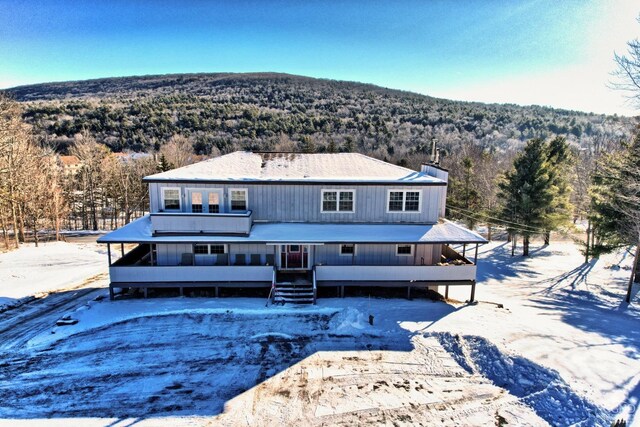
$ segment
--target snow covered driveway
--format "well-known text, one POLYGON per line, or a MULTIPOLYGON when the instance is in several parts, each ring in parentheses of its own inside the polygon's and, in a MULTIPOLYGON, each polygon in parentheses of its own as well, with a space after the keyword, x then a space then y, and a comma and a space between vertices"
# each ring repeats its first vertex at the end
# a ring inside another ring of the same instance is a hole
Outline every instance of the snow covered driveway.
MULTIPOLYGON (((609 425, 613 419, 624 417, 636 426, 640 421, 634 413, 640 399, 640 305, 622 304, 630 260, 624 253, 585 264, 572 244, 560 243, 534 249, 532 258, 511 257, 507 246, 496 242, 482 249, 476 305, 398 299, 326 298, 313 307, 264 307, 264 300, 245 298, 159 298, 146 300, 94 301, 99 288, 58 301, 64 293, 56 293, 0 315, 0 425, 213 425, 352 425, 357 423, 422 425, 581 425, 609 425), (56 327, 55 321, 68 314, 78 324, 56 327), (374 316, 374 326, 367 324, 369 314, 374 316)), ((452 290, 451 296, 468 297, 468 289, 452 290)))
POLYGON ((77 325, 51 328, 29 342, 23 349, 1 352, 0 389, 0 418, 26 419, 65 418, 67 422, 84 417, 100 417, 110 419, 144 418, 151 424, 168 415, 192 422, 194 418, 217 416, 220 423, 266 425, 276 418, 286 424, 351 424, 359 422, 383 423, 392 420, 450 425, 495 423, 496 417, 543 426, 544 422, 528 407, 481 375, 465 370, 443 346, 436 335, 414 333, 400 327, 386 310, 380 310, 380 327, 371 327, 363 321, 367 306, 388 305, 391 311, 405 313, 401 318, 431 322, 453 309, 448 304, 423 301, 397 301, 356 299, 332 300, 317 307, 264 309, 263 300, 249 299, 204 300, 188 299, 144 301, 91 301, 72 314, 80 320, 77 325))
POLYGON ((73 244, 62 242, 48 242, 36 247, 32 244, 23 244, 20 249, 0 254, 0 311, 5 307, 9 307, 17 304, 34 295, 40 294, 80 285, 90 277, 102 274, 105 278, 107 269, 106 252, 95 243, 73 244))

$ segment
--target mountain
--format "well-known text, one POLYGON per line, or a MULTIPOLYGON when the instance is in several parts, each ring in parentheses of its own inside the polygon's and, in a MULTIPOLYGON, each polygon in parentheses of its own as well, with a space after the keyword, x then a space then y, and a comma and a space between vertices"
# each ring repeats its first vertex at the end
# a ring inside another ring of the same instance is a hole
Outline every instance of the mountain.
POLYGON ((114 151, 157 149, 173 135, 182 135, 188 138, 200 154, 227 152, 237 149, 269 150, 278 149, 299 149, 307 151, 355 150, 400 163, 413 164, 430 153, 431 141, 435 137, 445 153, 473 143, 485 150, 497 151, 517 148, 530 138, 564 135, 576 146, 592 138, 626 139, 636 119, 533 106, 459 102, 365 84, 272 73, 213 73, 127 77, 40 84, 13 88, 4 91, 25 104, 24 117, 46 141, 63 153, 76 135, 86 129, 114 151))

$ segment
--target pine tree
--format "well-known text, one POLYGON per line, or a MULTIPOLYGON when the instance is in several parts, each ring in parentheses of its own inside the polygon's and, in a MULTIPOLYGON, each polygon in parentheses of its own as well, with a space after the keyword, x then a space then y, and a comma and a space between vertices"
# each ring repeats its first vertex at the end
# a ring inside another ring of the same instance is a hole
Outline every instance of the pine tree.
POLYGON ((590 219, 594 227, 593 234, 594 243, 592 250, 593 257, 629 245, 636 245, 636 253, 628 288, 627 297, 627 302, 630 302, 632 283, 640 283, 640 129, 633 142, 627 146, 624 151, 607 155, 603 157, 597 173, 593 176, 593 184, 590 190, 591 198, 591 214, 590 219))
POLYGON ((568 179, 572 158, 568 145, 564 137, 556 137, 548 144, 547 153, 547 157, 549 165, 549 183, 553 196, 551 203, 546 212, 545 224, 545 245, 549 245, 550 235, 550 231, 569 225, 572 217, 573 207, 570 201, 571 188, 568 179))
POLYGON ((550 165, 548 161, 547 143, 540 139, 532 139, 527 144, 523 152, 514 160, 514 168, 505 174, 504 180, 499 184, 500 196, 503 201, 503 208, 500 214, 502 219, 510 224, 507 228, 510 234, 519 234, 523 236, 523 256, 529 256, 529 244, 531 236, 538 234, 540 230, 545 228, 548 211, 553 201, 553 193, 550 183, 550 165))
POLYGON ((355 148, 354 141, 352 137, 351 136, 347 136, 345 139, 344 148, 343 152, 354 152, 355 148))
POLYGON ((173 169, 173 167, 167 160, 165 155, 161 153, 160 156, 158 164, 158 169, 160 172, 164 172, 173 169))
POLYGON ((304 153, 312 153, 316 152, 316 146, 309 136, 303 136, 301 139, 300 144, 299 142, 300 151, 304 153))
POLYGON ((466 224, 470 229, 476 225, 477 221, 471 213, 477 213, 481 209, 482 201, 478 190, 478 186, 475 177, 473 160, 469 157, 465 157, 462 161, 462 177, 451 180, 452 194, 450 204, 466 211, 464 216, 466 224))
POLYGON ((335 142, 333 138, 330 138, 327 148, 327 152, 331 153, 335 153, 337 152, 337 148, 335 142))

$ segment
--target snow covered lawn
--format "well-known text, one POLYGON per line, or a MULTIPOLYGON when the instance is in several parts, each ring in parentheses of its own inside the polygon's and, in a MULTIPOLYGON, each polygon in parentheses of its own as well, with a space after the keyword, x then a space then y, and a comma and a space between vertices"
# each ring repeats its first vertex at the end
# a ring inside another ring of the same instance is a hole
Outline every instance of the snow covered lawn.
MULTIPOLYGON (((505 421, 512 425, 608 425, 616 417, 632 418, 640 397, 640 296, 631 307, 622 302, 631 261, 628 253, 607 257, 586 266, 572 243, 555 243, 548 247, 534 247, 532 258, 511 257, 508 245, 496 242, 481 249, 477 305, 399 299, 321 298, 317 306, 265 308, 262 298, 160 298, 145 300, 95 301, 95 293, 69 310, 46 314, 38 330, 25 326, 25 343, 0 345, 0 416, 9 425, 131 425, 197 425, 215 423, 226 425, 351 425, 355 424, 494 425, 505 421), (66 315, 79 321, 75 325, 55 327, 55 321, 66 315), (374 316, 374 326, 368 324, 369 314, 374 316)), ((465 301, 470 289, 451 289, 450 296, 465 301)), ((639 415, 630 425, 640 425, 639 415)))
POLYGON ((0 254, 0 311, 5 307, 13 305, 31 296, 78 285, 90 277, 107 271, 106 250, 95 244, 74 244, 62 242, 46 242, 36 248, 33 244, 22 245, 20 249, 0 254))

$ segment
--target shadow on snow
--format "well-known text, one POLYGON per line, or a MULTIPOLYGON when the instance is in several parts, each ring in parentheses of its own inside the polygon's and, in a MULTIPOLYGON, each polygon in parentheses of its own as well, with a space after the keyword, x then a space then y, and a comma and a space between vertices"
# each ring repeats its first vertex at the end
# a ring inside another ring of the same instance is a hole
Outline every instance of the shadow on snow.
POLYGON ((551 425, 560 426, 579 424, 584 425, 599 425, 609 419, 611 415, 586 399, 576 394, 562 378, 557 371, 544 367, 522 357, 503 353, 494 345, 484 338, 476 336, 460 336, 447 333, 436 333, 435 335, 443 346, 466 371, 472 374, 480 374, 518 398, 534 410, 535 413, 551 425))
MULTIPOLYGON (((43 347, 25 348, 22 343, 0 349, 0 414, 1 418, 86 417, 143 418, 171 415, 193 415, 208 416, 220 414, 226 402, 317 352, 324 351, 367 351, 372 350, 413 351, 413 333, 400 327, 400 321, 425 322, 430 325, 458 309, 448 304, 423 300, 414 302, 414 306, 393 319, 384 319, 384 314, 376 313, 376 325, 384 325, 384 333, 367 334, 353 328, 353 309, 331 309, 331 299, 325 299, 328 307, 264 309, 264 300, 256 298, 255 308, 222 308, 219 313, 184 312, 138 317, 79 332, 43 347)), ((7 329, 6 334, 19 333, 20 325, 13 331, 7 329)), ((127 300, 104 303, 113 304, 128 304, 127 300)), ((43 325, 39 331, 46 331, 54 325, 43 325)))
MULTIPOLYGON (((385 319, 385 314, 375 313, 378 329, 368 334, 354 329, 351 308, 333 309, 328 298, 327 306, 310 309, 264 309, 262 300, 256 301, 255 309, 236 309, 231 307, 218 313, 187 312, 133 318, 77 333, 47 346, 30 350, 21 347, 0 351, 0 416, 20 419, 76 417, 136 418, 143 419, 172 415, 214 416, 222 413, 226 402, 320 351, 360 351, 379 350, 408 352, 414 350, 412 339, 426 330, 412 332, 400 326, 402 322, 422 322, 430 325, 467 306, 456 307, 442 302, 415 301, 411 306, 390 299, 383 302, 403 306, 403 310, 391 310, 393 317, 385 319)), ((563 425, 571 419, 590 420, 592 415, 603 415, 601 409, 576 395, 555 372, 521 357, 508 356, 482 337, 465 337, 463 344, 449 334, 434 334, 460 365, 469 372, 482 375, 531 406, 538 415, 552 424, 563 425)), ((109 304, 128 304, 123 301, 109 304)))

